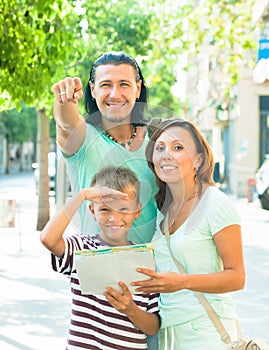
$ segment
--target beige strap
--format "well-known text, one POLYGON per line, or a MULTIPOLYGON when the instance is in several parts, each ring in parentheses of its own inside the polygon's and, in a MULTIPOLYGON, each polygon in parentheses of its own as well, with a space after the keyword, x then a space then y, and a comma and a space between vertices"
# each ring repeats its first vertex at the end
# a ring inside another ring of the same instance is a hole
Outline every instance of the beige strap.
MULTIPOLYGON (((215 326, 220 335, 222 340, 227 344, 231 343, 231 339, 229 334, 228 333, 214 310, 203 293, 194 291, 192 292, 199 301, 206 311, 211 320, 215 326)), ((169 230, 167 217, 166 217, 163 222, 164 222, 164 231, 168 247, 172 258, 178 269, 180 273, 187 274, 187 272, 183 266, 176 260, 171 250, 170 241, 170 234, 169 230)), ((238 334, 242 334, 240 329, 239 324, 237 321, 237 326, 238 334)))

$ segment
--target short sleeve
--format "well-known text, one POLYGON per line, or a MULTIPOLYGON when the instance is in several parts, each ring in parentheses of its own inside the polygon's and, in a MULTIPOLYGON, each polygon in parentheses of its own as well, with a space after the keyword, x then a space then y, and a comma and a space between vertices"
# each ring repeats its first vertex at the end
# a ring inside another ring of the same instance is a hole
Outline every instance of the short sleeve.
POLYGON ((159 295, 158 293, 152 293, 151 295, 150 293, 148 306, 147 308, 147 312, 151 313, 155 313, 159 311, 158 305, 159 295))
POLYGON ((81 161, 84 157, 88 148, 93 142, 99 134, 97 130, 90 124, 87 124, 86 127, 86 132, 85 139, 83 143, 76 153, 70 156, 66 156, 60 148, 60 150, 63 157, 67 162, 68 163, 72 164, 78 162, 76 161, 81 161))
POLYGON ((83 241, 82 236, 78 235, 73 235, 75 236, 71 236, 63 237, 65 245, 65 249, 64 256, 60 258, 52 254, 51 255, 52 263, 52 267, 54 271, 61 273, 65 275, 71 275, 74 269, 74 252, 77 250, 83 249, 83 241))
POLYGON ((233 225, 241 225, 241 219, 238 213, 231 200, 227 195, 216 188, 212 187, 210 195, 211 197, 209 203, 210 207, 207 213, 207 219, 209 223, 212 235, 216 234, 218 232, 228 226, 233 225))

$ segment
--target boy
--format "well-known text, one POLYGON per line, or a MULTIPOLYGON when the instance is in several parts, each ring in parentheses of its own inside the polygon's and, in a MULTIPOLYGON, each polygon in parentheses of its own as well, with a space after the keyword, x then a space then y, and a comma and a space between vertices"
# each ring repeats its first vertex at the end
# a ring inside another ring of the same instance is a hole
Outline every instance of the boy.
POLYGON ((74 266, 74 251, 85 249, 97 249, 103 247, 135 244, 127 240, 127 234, 135 219, 140 215, 141 207, 139 200, 139 183, 135 174, 128 168, 106 167, 95 175, 91 183, 91 187, 83 189, 70 200, 62 211, 54 216, 42 231, 40 238, 43 245, 51 251, 53 270, 71 276, 72 308, 72 313, 67 346, 67 350, 76 349, 147 349, 146 340, 146 334, 153 335, 159 330, 158 299, 158 294, 141 294, 132 296, 126 285, 120 281, 119 285, 122 290, 122 295, 108 286, 103 295, 82 295, 77 275, 74 266), (78 234, 70 236, 63 236, 64 232, 77 210, 85 200, 91 201, 89 208, 101 231, 98 235, 92 236, 78 234))

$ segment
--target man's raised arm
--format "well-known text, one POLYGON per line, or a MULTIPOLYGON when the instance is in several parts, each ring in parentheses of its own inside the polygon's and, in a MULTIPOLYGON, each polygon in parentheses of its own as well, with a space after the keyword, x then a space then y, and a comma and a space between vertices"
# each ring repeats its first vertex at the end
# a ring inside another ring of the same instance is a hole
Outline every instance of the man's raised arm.
POLYGON ((54 111, 54 117, 57 127, 57 142, 63 151, 68 156, 70 156, 77 152, 83 143, 85 138, 86 127, 86 123, 83 117, 79 113, 78 102, 83 96, 82 84, 80 78, 76 77, 74 78, 66 77, 66 78, 53 85, 53 91, 55 96, 54 111))

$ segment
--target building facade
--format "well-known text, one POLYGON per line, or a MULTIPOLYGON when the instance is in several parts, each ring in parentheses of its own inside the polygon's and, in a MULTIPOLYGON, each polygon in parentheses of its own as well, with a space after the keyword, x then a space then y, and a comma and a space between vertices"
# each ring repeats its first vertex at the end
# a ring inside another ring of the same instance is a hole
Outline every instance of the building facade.
POLYGON ((238 84, 234 87, 228 101, 222 95, 229 82, 225 85, 226 76, 218 64, 218 58, 226 52, 217 52, 213 45, 205 45, 202 49, 193 66, 192 70, 188 73, 187 92, 193 108, 192 114, 196 117, 193 121, 197 123, 211 145, 216 163, 220 171, 220 182, 223 182, 223 188, 240 197, 245 197, 249 192, 249 186, 255 182, 255 175, 258 168, 269 151, 269 0, 257 0, 253 9, 253 22, 260 26, 260 22, 264 22, 264 30, 260 33, 255 33, 260 44, 258 52, 247 52, 240 72, 238 84), (263 68, 256 68, 260 60, 268 58, 268 66, 262 60, 263 68), (249 61, 255 62, 257 56, 257 62, 256 67, 249 68, 249 61))
POLYGON ((259 44, 259 52, 257 52, 257 63, 255 69, 242 68, 238 85, 238 93, 237 106, 236 110, 231 111, 230 121, 230 127, 232 131, 232 147, 233 151, 230 156, 229 177, 230 190, 238 196, 246 196, 251 179, 255 179, 255 175, 258 168, 264 160, 265 155, 269 153, 269 29, 269 13, 269 0, 257 0, 253 9, 253 17, 256 22, 260 21, 264 22, 264 30, 260 33, 259 44), (256 72, 259 62, 263 58, 268 60, 267 69, 264 65, 257 78, 256 72))

